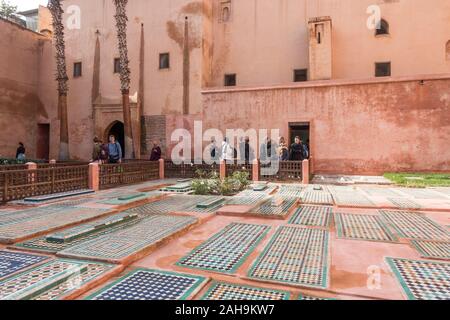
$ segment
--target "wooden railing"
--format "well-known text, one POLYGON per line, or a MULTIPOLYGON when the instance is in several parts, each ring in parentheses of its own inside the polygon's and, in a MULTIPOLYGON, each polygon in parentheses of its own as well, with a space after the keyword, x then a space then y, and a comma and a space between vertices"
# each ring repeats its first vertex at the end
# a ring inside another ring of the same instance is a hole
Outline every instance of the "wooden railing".
POLYGON ((87 165, 90 163, 88 162, 58 162, 56 163, 37 163, 37 167, 40 168, 44 168, 63 167, 67 167, 78 166, 87 165))
POLYGON ((120 164, 104 164, 99 166, 99 185, 100 189, 105 189, 117 187, 123 185, 135 184, 147 181, 155 180, 159 180, 159 162, 143 161, 138 161, 134 162, 128 162, 120 164))
POLYGON ((23 170, 27 169, 27 168, 26 164, 13 164, 11 165, 0 165, 0 171, 8 171, 19 170, 23 170))
POLYGON ((235 162, 231 163, 226 162, 226 176, 230 176, 235 172, 247 172, 249 175, 249 179, 252 180, 253 180, 253 165, 250 163, 246 163, 240 164, 235 162))
POLYGON ((0 201, 4 203, 10 201, 23 199, 29 197, 78 190, 88 188, 88 165, 74 166, 54 168, 43 168, 23 170, 9 170, 0 172, 0 201))
POLYGON ((170 160, 165 160, 165 165, 164 172, 166 178, 196 178, 197 176, 196 171, 200 170, 206 173, 216 172, 218 175, 220 169, 219 164, 208 164, 204 162, 201 164, 189 163, 175 164, 170 160))
MULTIPOLYGON (((260 163, 260 180, 279 181, 302 181, 302 161, 278 161, 279 166, 278 171, 274 174, 265 174, 267 169, 271 167, 271 164, 266 164, 260 163)), ((274 163, 275 169, 276 167, 276 163, 274 163)))

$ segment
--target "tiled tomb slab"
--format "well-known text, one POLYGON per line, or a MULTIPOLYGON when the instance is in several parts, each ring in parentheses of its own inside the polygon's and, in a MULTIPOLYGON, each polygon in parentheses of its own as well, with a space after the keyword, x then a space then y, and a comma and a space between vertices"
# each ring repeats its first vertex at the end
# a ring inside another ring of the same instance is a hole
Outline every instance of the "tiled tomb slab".
POLYGON ((302 193, 305 189, 305 187, 301 185, 297 184, 293 185, 280 185, 278 191, 276 195, 279 196, 296 198, 300 198, 302 193))
POLYGON ((26 198, 25 197, 24 202, 33 203, 43 203, 49 201, 60 199, 90 194, 94 193, 96 191, 89 189, 83 189, 81 190, 77 190, 65 192, 49 194, 50 195, 45 195, 33 197, 26 198))
POLYGON ((146 218, 138 223, 127 228, 118 230, 68 248, 57 253, 58 256, 69 258, 83 259, 124 264, 128 264, 136 260, 149 253, 155 246, 180 232, 185 231, 198 222, 198 218, 182 216, 154 215, 146 218))
POLYGON ((75 240, 86 236, 97 231, 110 227, 116 226, 138 218, 138 214, 124 212, 126 213, 120 213, 109 217, 76 227, 68 229, 55 233, 46 236, 46 240, 50 242, 63 243, 69 243, 75 240))
POLYGON ((333 205, 334 203, 332 195, 328 192, 320 191, 316 191, 312 190, 314 191, 303 191, 301 194, 300 199, 301 203, 308 204, 329 205, 333 205))
POLYGON ((426 188, 399 188, 395 190, 397 190, 403 194, 405 194, 410 197, 417 199, 431 200, 435 199, 440 200, 446 200, 447 198, 441 194, 437 192, 432 189, 426 188))
POLYGON ((270 227, 263 225, 236 223, 232 223, 210 238, 187 255, 179 260, 177 265, 182 267, 196 269, 204 270, 222 273, 235 273, 249 255, 270 229, 270 227))
POLYGON ((69 299, 74 298, 82 294, 101 282, 106 280, 121 271, 123 269, 114 265, 62 259, 56 259, 27 270, 7 279, 0 281, 0 300, 50 300, 69 299))
POLYGON ((223 204, 221 203, 214 207, 201 208, 197 207, 197 205, 213 199, 218 199, 214 196, 173 195, 164 199, 132 208, 127 210, 127 212, 136 213, 143 215, 166 214, 177 212, 213 212, 223 204))
POLYGON ((365 196, 363 192, 359 190, 355 187, 345 187, 329 186, 329 189, 333 197, 335 204, 340 207, 349 207, 368 208, 377 207, 369 198, 365 196))
POLYGON ((398 210, 380 210, 382 216, 385 221, 396 230, 400 237, 408 239, 423 240, 435 240, 450 241, 450 234, 446 229, 420 213, 398 210))
POLYGON ((54 210, 49 213, 45 213, 39 216, 35 215, 30 219, 11 222, 5 225, 0 225, 0 243, 9 244, 21 241, 64 227, 90 221, 92 220, 112 213, 110 210, 94 208, 59 208, 59 210, 54 210))
POLYGON ((26 269, 39 264, 45 261, 50 259, 50 257, 46 256, 30 254, 12 251, 0 250, 0 280, 15 274, 26 269))
POLYGON ((328 287, 329 269, 328 241, 329 237, 328 231, 320 229, 315 229, 293 226, 280 226, 268 244, 258 258, 248 273, 248 276, 252 279, 295 286, 325 289, 328 287))
POLYGON ((419 253, 423 258, 431 259, 435 259, 450 260, 450 242, 432 241, 414 240, 410 242, 413 246, 419 253))
POLYGON ((337 236, 340 238, 356 240, 375 241, 397 242, 397 238, 395 236, 384 223, 380 216, 374 215, 353 214, 343 213, 335 213, 335 223, 337 231, 337 236))
POLYGON ((296 211, 289 221, 289 224, 301 225, 306 226, 322 227, 327 228, 330 226, 333 208, 329 206, 302 206, 296 210, 296 211))
POLYGON ((242 300, 261 300, 265 301, 284 300, 289 300, 290 294, 289 292, 285 291, 276 290, 260 288, 252 286, 229 284, 231 283, 214 282, 207 291, 202 298, 202 300, 231 300, 235 301, 242 300))
POLYGON ((60 242, 50 241, 46 239, 52 236, 51 234, 42 236, 25 241, 17 243, 12 247, 13 249, 49 253, 54 254, 65 249, 90 240, 134 225, 140 222, 144 218, 137 216, 133 213, 122 212, 116 215, 103 219, 97 220, 91 223, 82 224, 82 225, 67 229, 59 233, 62 235, 79 235, 74 237, 70 237, 70 241, 60 242), (121 218, 125 218, 122 221, 121 218))
POLYGON ((139 268, 127 274, 116 281, 86 298, 88 300, 186 300, 194 296, 209 280, 204 277, 164 271, 139 268))
POLYGON ((422 207, 420 204, 413 200, 408 199, 404 198, 388 198, 388 199, 393 205, 395 207, 399 209, 421 209, 422 207))
POLYGON ((153 201, 165 198, 166 197, 162 192, 156 191, 144 193, 140 192, 134 192, 118 194, 117 197, 108 199, 107 200, 103 200, 97 203, 108 205, 121 206, 144 201, 153 201))
POLYGON ((433 261, 392 258, 388 257, 386 260, 409 300, 450 300, 450 263, 433 261))
POLYGON ((367 194, 368 196, 373 197, 390 197, 392 198, 401 197, 401 194, 392 188, 384 188, 368 186, 358 186, 357 188, 367 194))
POLYGON ((267 199, 268 199, 268 195, 267 194, 258 192, 257 194, 248 195, 244 196, 237 195, 232 197, 227 198, 226 206, 227 205, 243 205, 254 206, 259 203, 261 203, 267 199))
POLYGON ((0 213, 0 226, 2 226, 10 224, 42 217, 43 216, 48 215, 61 210, 60 208, 51 206, 45 206, 41 207, 28 208, 21 210, 6 210, 0 213))

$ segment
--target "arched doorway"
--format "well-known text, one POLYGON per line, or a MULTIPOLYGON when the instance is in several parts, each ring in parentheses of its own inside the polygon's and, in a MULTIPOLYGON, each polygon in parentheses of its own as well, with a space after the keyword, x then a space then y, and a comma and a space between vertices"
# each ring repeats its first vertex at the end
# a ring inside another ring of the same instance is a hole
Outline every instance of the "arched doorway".
POLYGON ((125 154, 124 131, 124 126, 123 122, 117 121, 114 122, 110 124, 110 125, 105 132, 106 137, 105 141, 109 141, 109 136, 113 134, 116 138, 116 139, 120 144, 122 148, 122 152, 124 156, 125 154))

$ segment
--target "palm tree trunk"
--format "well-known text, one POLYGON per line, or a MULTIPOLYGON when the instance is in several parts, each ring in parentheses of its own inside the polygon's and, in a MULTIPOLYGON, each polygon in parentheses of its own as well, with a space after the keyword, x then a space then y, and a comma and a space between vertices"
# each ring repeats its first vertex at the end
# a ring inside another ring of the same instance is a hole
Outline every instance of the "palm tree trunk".
POLYGON ((61 160, 69 160, 70 156, 69 149, 69 142, 67 106, 68 80, 66 65, 66 63, 64 33, 64 24, 62 19, 63 11, 61 3, 64 0, 49 0, 48 7, 52 15, 54 34, 54 39, 56 54, 56 64, 57 70, 56 79, 58 83, 58 112, 60 123, 60 135, 59 158, 61 160))
POLYGON ((130 83, 130 74, 127 43, 127 24, 128 18, 126 14, 126 6, 129 0, 113 0, 116 10, 115 18, 116 22, 118 45, 120 56, 120 75, 123 111, 125 138, 125 158, 133 158, 135 157, 131 119, 130 101, 129 97, 130 83))

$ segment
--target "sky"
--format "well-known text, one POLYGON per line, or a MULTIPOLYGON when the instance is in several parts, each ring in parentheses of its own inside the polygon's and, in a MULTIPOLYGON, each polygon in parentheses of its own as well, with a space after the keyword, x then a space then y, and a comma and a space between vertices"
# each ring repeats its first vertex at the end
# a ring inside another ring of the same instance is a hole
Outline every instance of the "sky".
POLYGON ((6 0, 6 2, 8 2, 11 4, 18 6, 18 11, 23 11, 37 8, 39 5, 43 5, 47 6, 48 2, 48 0, 6 0))

